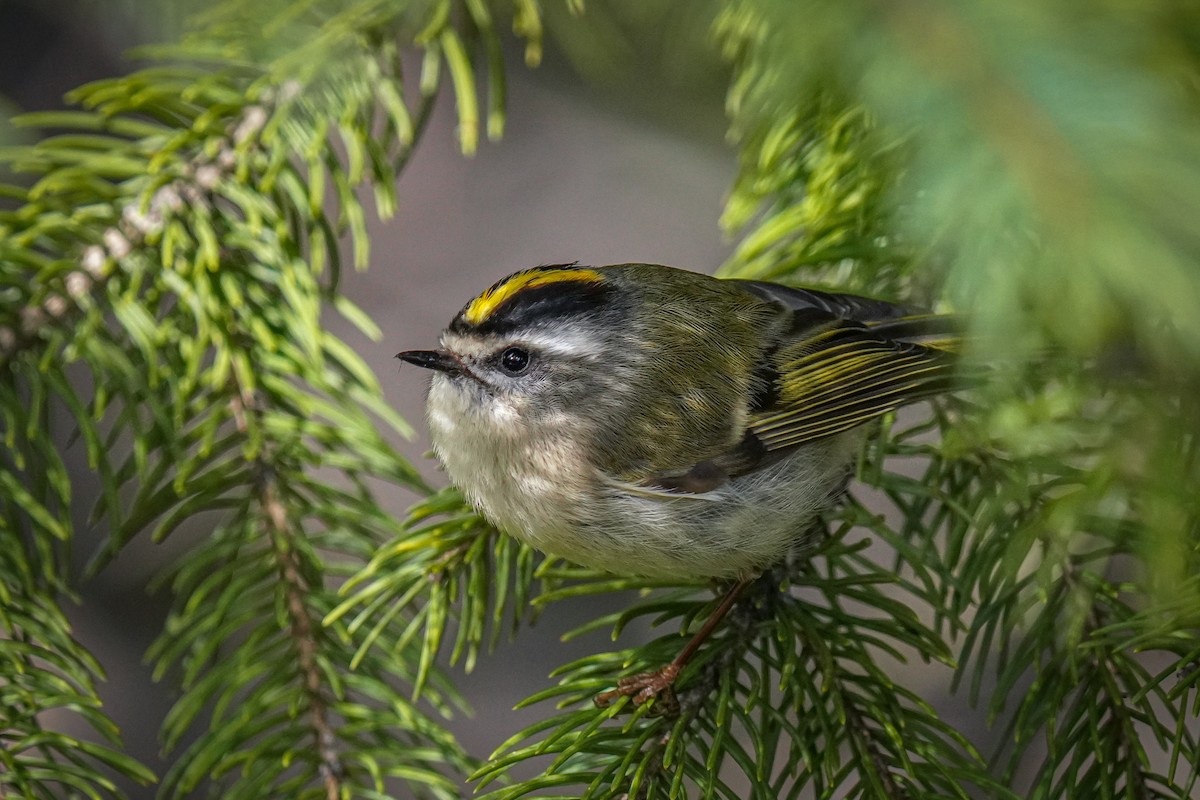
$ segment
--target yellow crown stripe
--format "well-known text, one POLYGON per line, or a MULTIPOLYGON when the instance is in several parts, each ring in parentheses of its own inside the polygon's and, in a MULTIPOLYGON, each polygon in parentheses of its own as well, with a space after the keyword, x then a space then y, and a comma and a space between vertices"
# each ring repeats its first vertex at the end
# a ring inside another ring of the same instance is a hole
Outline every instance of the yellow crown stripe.
POLYGON ((596 270, 570 268, 572 269, 529 270, 517 273, 498 285, 486 291, 469 303, 463 313, 464 318, 471 324, 479 324, 485 320, 503 303, 517 293, 525 289, 555 283, 572 281, 595 283, 603 280, 603 276, 596 270))

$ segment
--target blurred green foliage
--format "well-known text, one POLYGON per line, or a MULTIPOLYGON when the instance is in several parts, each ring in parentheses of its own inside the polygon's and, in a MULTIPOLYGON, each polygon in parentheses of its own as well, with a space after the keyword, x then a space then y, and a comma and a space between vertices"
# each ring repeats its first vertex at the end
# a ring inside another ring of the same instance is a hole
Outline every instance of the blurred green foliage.
POLYGON ((155 779, 124 754, 93 689, 101 667, 71 637, 58 604, 70 596, 72 482, 51 433, 51 412, 67 412, 104 488, 94 512, 112 531, 97 570, 134 536, 167 537, 184 520, 218 510, 222 520, 165 578, 177 603, 153 655, 162 672, 176 667, 185 690, 162 731, 168 747, 194 736, 160 781, 164 796, 310 797, 456 796, 468 772, 491 797, 1194 797, 1200 760, 1200 403, 1200 15, 1188 0, 1129 2, 728 0, 723 3, 598 3, 576 18, 555 2, 471 0, 232 0, 211 5, 178 44, 142 50, 150 68, 78 89, 73 111, 17 119, 61 132, 0 156, 29 180, 0 188, 0 418, 7 447, 0 459, 0 567, 0 788, 29 797, 119 795, 111 775, 155 779), (765 576, 680 677, 679 708, 594 708, 590 698, 622 677, 665 662, 713 603, 704 586, 663 584, 591 572, 535 554, 489 528, 451 491, 432 492, 376 429, 407 429, 383 404, 372 372, 320 323, 334 309, 372 333, 374 324, 338 294, 339 238, 349 235, 358 268, 370 256, 359 189, 369 185, 379 214, 394 211, 396 183, 443 83, 453 89, 462 151, 502 133, 505 89, 500 27, 514 27, 535 65, 545 23, 580 70, 625 88, 630 74, 659 69, 684 94, 726 80, 730 134, 741 166, 722 221, 739 243, 724 273, 846 288, 965 311, 974 327, 970 354, 993 375, 983 388, 882 425, 862 454, 857 485, 808 563, 765 576), (593 655, 559 669, 556 684, 527 701, 558 704, 482 762, 465 754, 435 719, 462 704, 438 658, 486 669, 485 649, 553 601, 633 589, 644 593, 630 608, 587 624, 582 631, 653 621, 669 631, 649 644, 593 655), (996 726, 988 749, 898 680, 897 661, 933 664, 996 726), (381 511, 370 486, 381 477, 426 495, 403 524, 381 511), (44 727, 49 709, 69 709, 108 742, 85 743, 44 727), (90 374, 87 390, 67 376, 73 364, 90 374))

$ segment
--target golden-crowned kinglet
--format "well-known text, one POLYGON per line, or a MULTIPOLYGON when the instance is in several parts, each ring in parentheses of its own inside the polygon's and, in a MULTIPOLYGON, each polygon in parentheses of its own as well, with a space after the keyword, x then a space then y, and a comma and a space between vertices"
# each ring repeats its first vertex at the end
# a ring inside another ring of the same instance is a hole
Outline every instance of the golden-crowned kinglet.
POLYGON ((534 547, 580 564, 609 571, 672 578, 746 578, 786 557, 844 486, 868 420, 952 386, 954 336, 937 320, 882 301, 745 280, 724 280, 660 265, 624 264, 598 268, 559 264, 520 271, 500 281, 469 302, 443 331, 440 349, 403 351, 398 358, 435 371, 428 399, 428 419, 436 452, 453 481, 491 522, 534 547))

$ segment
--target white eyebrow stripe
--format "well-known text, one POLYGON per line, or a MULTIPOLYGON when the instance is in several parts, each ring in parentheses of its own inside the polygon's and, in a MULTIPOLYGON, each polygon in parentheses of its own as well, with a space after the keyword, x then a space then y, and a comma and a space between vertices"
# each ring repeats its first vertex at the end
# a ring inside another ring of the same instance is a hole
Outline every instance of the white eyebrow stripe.
POLYGON ((586 334, 580 331, 558 331, 553 333, 543 332, 531 332, 516 338, 514 342, 526 344, 542 353, 594 360, 600 358, 604 350, 602 344, 596 336, 586 334))

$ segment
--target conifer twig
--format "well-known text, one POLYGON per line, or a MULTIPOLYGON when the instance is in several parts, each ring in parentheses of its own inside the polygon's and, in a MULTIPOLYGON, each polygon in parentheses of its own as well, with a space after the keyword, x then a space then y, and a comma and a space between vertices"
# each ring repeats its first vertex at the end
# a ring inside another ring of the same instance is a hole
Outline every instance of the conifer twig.
POLYGON ((314 628, 317 624, 306 604, 309 587, 294 556, 294 544, 289 541, 296 533, 289 524, 286 510, 280 501, 269 466, 260 465, 259 502, 270 524, 270 535, 281 578, 286 587, 285 594, 290 634, 297 657, 299 671, 309 706, 308 713, 312 725, 314 744, 319 754, 319 773, 325 785, 328 800, 336 800, 340 797, 343 768, 336 749, 336 733, 329 719, 323 679, 316 660, 318 648, 314 628))

